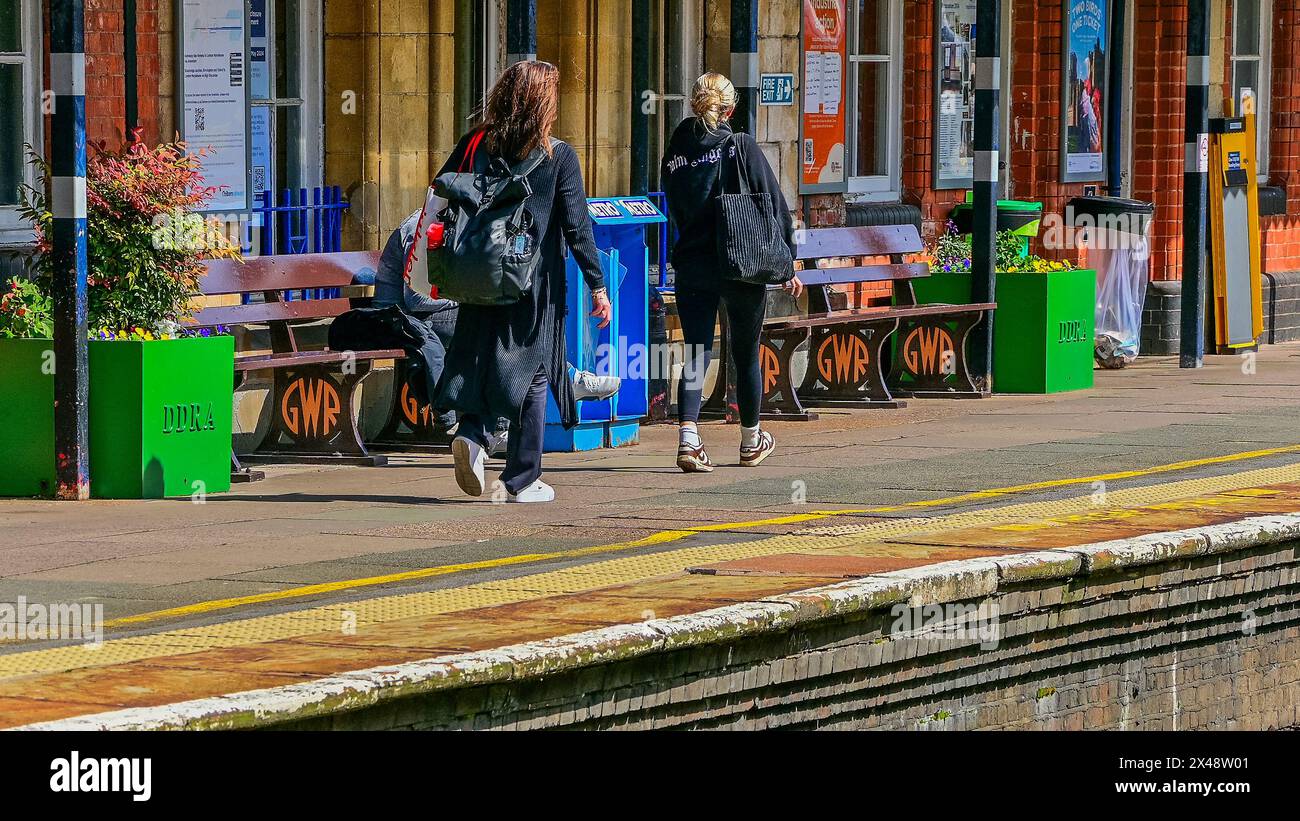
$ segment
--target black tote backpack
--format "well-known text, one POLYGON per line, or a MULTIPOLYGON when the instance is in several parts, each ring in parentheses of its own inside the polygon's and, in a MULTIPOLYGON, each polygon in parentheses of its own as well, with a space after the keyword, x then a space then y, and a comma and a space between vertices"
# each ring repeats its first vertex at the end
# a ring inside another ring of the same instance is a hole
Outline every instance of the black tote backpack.
POLYGON ((723 157, 720 161, 721 192, 716 200, 718 235, 718 256, 723 266, 722 277, 729 280, 764 286, 789 282, 795 275, 792 255, 780 222, 776 217, 774 198, 768 193, 754 193, 751 189, 743 161, 743 143, 732 137, 723 146, 723 157), (727 143, 735 148, 734 173, 728 174, 727 143))

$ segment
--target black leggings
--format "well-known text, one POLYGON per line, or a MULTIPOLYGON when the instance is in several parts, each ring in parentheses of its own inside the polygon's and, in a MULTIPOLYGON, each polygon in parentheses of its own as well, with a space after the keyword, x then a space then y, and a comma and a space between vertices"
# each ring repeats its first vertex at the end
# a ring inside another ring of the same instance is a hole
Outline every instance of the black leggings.
POLYGON ((736 369, 737 399, 742 426, 753 427, 759 424, 762 390, 759 359, 759 343, 766 303, 766 287, 724 281, 714 290, 702 290, 678 286, 676 293, 676 302, 686 348, 686 357, 678 392, 679 420, 683 422, 698 422, 705 376, 710 361, 719 302, 725 306, 729 324, 731 353, 736 369))

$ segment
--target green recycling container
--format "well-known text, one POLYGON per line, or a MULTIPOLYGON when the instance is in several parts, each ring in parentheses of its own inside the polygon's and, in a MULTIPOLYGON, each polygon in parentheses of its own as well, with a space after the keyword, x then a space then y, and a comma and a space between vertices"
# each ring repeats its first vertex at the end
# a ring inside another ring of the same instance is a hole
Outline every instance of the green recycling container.
MULTIPOLYGON (((1043 210, 1043 204, 1039 202, 1008 200, 999 200, 997 204, 998 216, 998 231, 1010 231, 1020 239, 1022 258, 1029 256, 1031 241, 1036 238, 1040 230, 1043 210)), ((959 233, 966 235, 973 232, 973 192, 967 192, 965 203, 954 206, 950 215, 959 233)))
MULTIPOLYGON (((1096 277, 1094 271, 1083 269, 1040 273, 998 273, 995 297, 993 387, 995 393, 1047 394, 1093 388, 1093 347, 1096 277)), ((971 276, 969 272, 939 273, 912 281, 919 303, 971 303, 971 276)))

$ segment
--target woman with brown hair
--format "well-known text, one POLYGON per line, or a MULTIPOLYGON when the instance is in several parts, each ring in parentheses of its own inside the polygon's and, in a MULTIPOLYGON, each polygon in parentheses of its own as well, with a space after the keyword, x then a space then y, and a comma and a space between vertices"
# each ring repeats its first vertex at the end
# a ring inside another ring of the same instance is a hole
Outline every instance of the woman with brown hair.
POLYGON ((531 221, 530 236, 541 243, 542 262, 527 291, 516 303, 494 306, 462 305, 433 407, 458 411, 462 420, 452 447, 458 485, 471 496, 481 496, 485 489, 484 468, 488 453, 491 428, 499 416, 512 421, 505 469, 500 478, 510 502, 550 502, 555 491, 540 479, 548 384, 567 428, 577 423, 573 386, 567 375, 565 340, 566 273, 565 247, 571 251, 592 294, 592 314, 608 326, 611 310, 591 226, 578 157, 569 145, 551 137, 558 113, 558 69, 547 62, 525 61, 510 66, 489 93, 481 125, 462 138, 438 176, 466 165, 481 171, 500 158, 520 173, 540 159, 540 164, 526 176, 530 192, 524 204, 531 221))

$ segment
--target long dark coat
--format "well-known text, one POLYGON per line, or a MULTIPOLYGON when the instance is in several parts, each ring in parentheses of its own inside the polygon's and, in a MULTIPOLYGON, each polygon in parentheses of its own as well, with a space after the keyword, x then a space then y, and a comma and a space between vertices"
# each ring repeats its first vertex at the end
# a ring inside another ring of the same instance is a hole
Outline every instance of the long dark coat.
MULTIPOLYGON (((539 368, 544 368, 565 427, 577 425, 577 415, 566 355, 566 248, 572 252, 590 290, 605 286, 594 240, 578 156, 568 144, 556 141, 552 154, 527 177, 532 193, 525 202, 541 237, 543 260, 530 292, 515 304, 503 306, 461 306, 434 406, 490 420, 501 416, 518 423, 526 392, 539 368)), ((438 174, 456 170, 461 164, 471 135, 466 134, 438 174)), ((485 148, 481 146, 475 159, 476 169, 485 169, 490 161, 485 148)))

